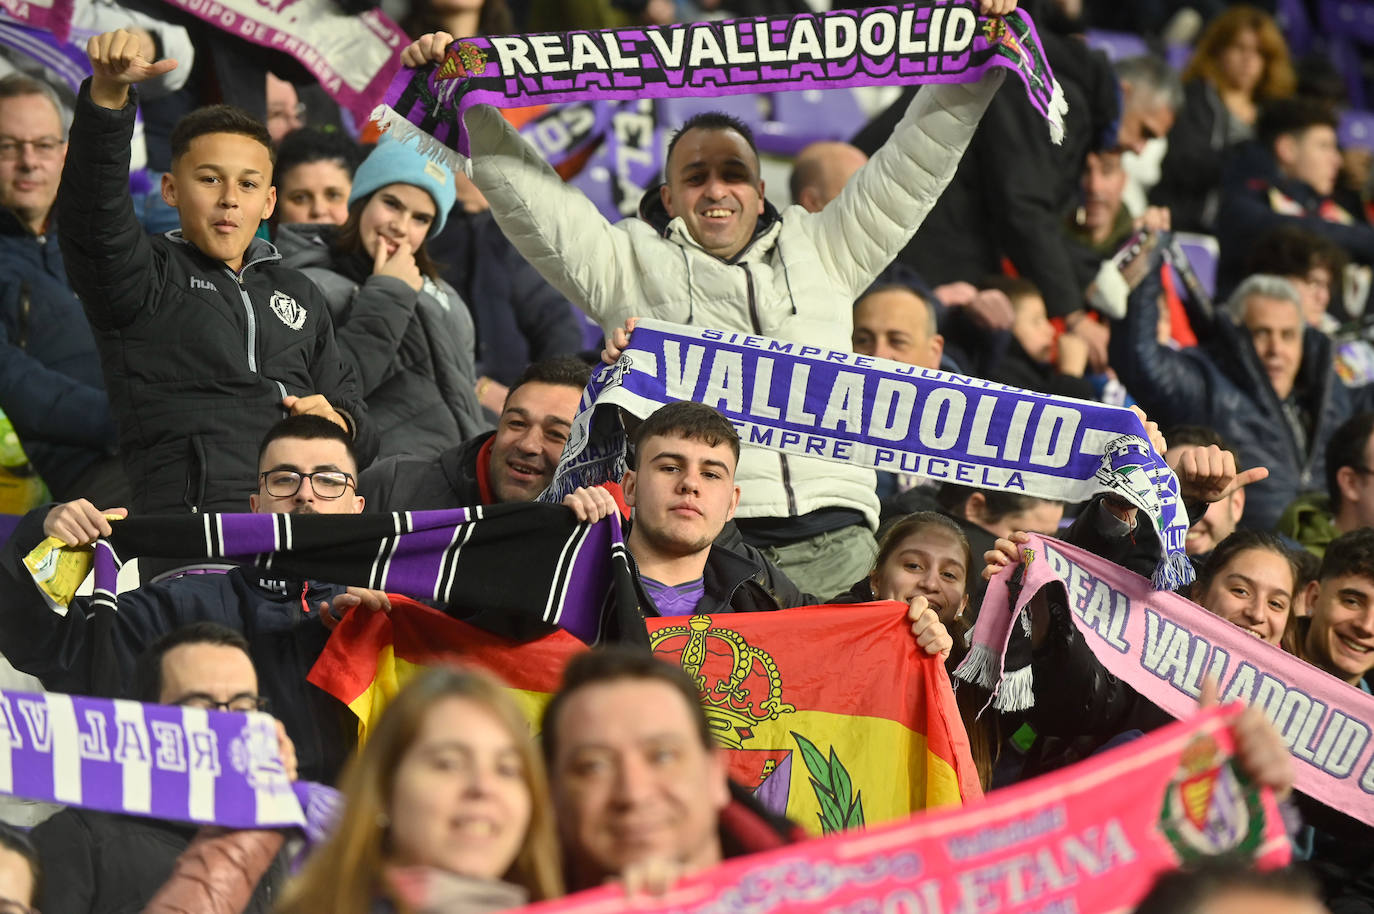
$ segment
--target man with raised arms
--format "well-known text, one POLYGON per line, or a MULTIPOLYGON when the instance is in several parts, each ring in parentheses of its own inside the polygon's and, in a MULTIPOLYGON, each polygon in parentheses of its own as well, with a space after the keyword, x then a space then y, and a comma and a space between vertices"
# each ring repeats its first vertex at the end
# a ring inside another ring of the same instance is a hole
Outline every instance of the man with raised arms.
MULTIPOLYGON (((757 151, 748 126, 723 114, 707 113, 691 118, 671 141, 665 162, 666 183, 644 195, 640 216, 612 226, 580 192, 566 184, 493 108, 476 105, 465 114, 473 163, 473 181, 489 201, 496 220, 527 261, 609 333, 633 315, 743 332, 829 348, 849 336, 853 303, 910 238, 943 191, 1002 76, 999 69, 970 84, 933 85, 918 95, 892 137, 848 183, 842 193, 818 214, 795 205, 780 213, 765 200, 757 151)), ((879 511, 873 471, 749 447, 741 455, 738 480, 744 494, 736 516, 741 532, 808 592, 836 593, 869 571, 876 548, 873 538, 879 511)), ((403 52, 409 67, 441 60, 453 36, 440 32, 423 36, 403 52)), ((981 0, 981 13, 1000 16, 1015 9, 1015 0, 981 0)))

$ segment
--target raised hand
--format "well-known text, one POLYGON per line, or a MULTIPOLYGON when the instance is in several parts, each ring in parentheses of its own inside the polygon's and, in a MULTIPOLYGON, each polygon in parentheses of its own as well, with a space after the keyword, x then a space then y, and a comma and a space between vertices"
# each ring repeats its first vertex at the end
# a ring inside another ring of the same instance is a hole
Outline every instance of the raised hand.
POLYGON ((120 109, 128 102, 128 86, 158 77, 176 68, 177 62, 171 59, 152 61, 147 58, 144 38, 135 31, 121 29, 93 36, 87 43, 87 52, 93 73, 90 90, 92 100, 103 107, 120 109))
POLYGON ((57 506, 50 510, 44 521, 43 529, 46 536, 55 537, 69 546, 84 546, 95 542, 99 537, 111 535, 111 527, 106 515, 128 516, 127 508, 98 509, 86 499, 78 499, 57 506))
POLYGON ((374 257, 374 270, 373 275, 390 277, 400 279, 417 292, 423 287, 423 277, 416 262, 413 249, 406 240, 398 240, 396 250, 388 255, 387 245, 379 239, 374 257))
POLYGON ((417 68, 428 63, 436 63, 442 60, 449 45, 455 38, 447 32, 440 31, 425 34, 406 47, 402 52, 401 58, 404 65, 411 68, 417 68))
POLYGON ((1185 499, 1210 503, 1220 501, 1247 485, 1267 478, 1269 473, 1266 467, 1256 467, 1242 472, 1238 471, 1234 454, 1214 445, 1203 448, 1192 448, 1180 454, 1173 468, 1179 480, 1181 494, 1185 499))

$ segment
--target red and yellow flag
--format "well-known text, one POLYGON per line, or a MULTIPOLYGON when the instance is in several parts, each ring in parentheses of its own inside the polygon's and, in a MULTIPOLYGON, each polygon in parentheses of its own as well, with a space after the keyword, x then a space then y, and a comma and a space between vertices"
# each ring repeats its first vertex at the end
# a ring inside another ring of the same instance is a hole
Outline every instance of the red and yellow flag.
MULTIPOLYGON (((818 606, 775 612, 646 619, 652 648, 666 660, 679 663, 697 681, 708 720, 729 755, 731 775, 772 809, 818 834, 893 820, 922 809, 955 805, 981 795, 968 743, 942 662, 919 652, 908 630, 904 606, 891 602, 842 606, 818 606)), ((507 683, 536 728, 545 703, 558 687, 564 663, 586 645, 566 632, 519 644, 476 628, 420 604, 393 596, 391 614, 353 612, 341 623, 310 675, 310 681, 347 704, 359 718, 362 739, 400 685, 422 668, 440 662, 462 662, 495 673, 507 683)))

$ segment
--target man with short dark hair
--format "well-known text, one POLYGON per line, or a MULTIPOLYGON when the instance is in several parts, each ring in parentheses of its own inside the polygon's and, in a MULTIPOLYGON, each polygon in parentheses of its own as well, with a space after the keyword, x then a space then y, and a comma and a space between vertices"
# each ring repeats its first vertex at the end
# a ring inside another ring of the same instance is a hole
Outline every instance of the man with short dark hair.
MULTIPOLYGON (((123 515, 123 509, 101 510, 83 500, 55 506, 46 505, 26 515, 0 554, 0 644, 14 667, 38 677, 47 689, 60 692, 115 695, 125 693, 135 676, 136 658, 159 637, 189 623, 214 622, 247 636, 253 659, 263 674, 263 688, 299 748, 303 774, 312 780, 333 781, 357 738, 344 705, 304 680, 331 632, 320 615, 380 599, 369 592, 280 576, 254 568, 219 569, 222 573, 199 573, 148 584, 118 596, 118 612, 110 614, 107 634, 100 635, 105 608, 92 607, 89 597, 76 597, 63 616, 52 610, 21 560, 48 535, 71 545, 85 545, 110 532, 109 513, 123 515)), ((281 420, 265 437, 260 450, 257 491, 248 499, 253 513, 354 514, 362 512, 364 501, 356 492, 357 469, 348 433, 322 416, 302 415, 281 420)))
POLYGON ((896 283, 889 283, 872 287, 854 304, 852 340, 853 351, 865 355, 888 359, 928 369, 940 370, 945 340, 938 331, 936 309, 927 299, 910 286, 896 283))
POLYGON ((1288 506, 1279 522, 1278 530, 1296 541, 1320 558, 1329 544, 1338 537, 1362 527, 1374 527, 1374 412, 1364 412, 1351 417, 1332 434, 1326 453, 1325 493, 1304 493, 1288 506))
POLYGON ((1134 910, 1134 914, 1330 914, 1319 898, 1316 885, 1306 871, 1297 866, 1278 870, 1259 871, 1251 864, 1223 858, 1205 858, 1186 870, 1171 871, 1160 875, 1146 896, 1134 910))
MULTIPOLYGON (((195 834, 197 826, 69 807, 36 827, 31 834, 48 872, 38 909, 67 914, 114 914, 142 910, 171 874, 177 857, 195 834)), ((200 622, 167 632, 138 657, 136 698, 144 702, 210 710, 257 711, 266 707, 247 642, 237 631, 209 622, 200 622)), ((286 876, 285 861, 280 858, 258 887, 246 911, 267 913, 273 904, 274 887, 286 876)), ((278 734, 288 777, 296 778, 294 753, 279 724, 278 734)))
POLYGON ((118 430, 110 409, 94 338, 68 280, 52 216, 67 145, 65 119, 55 92, 46 83, 18 73, 0 78, 0 407, 12 422, 31 463, 55 497, 64 500, 86 497, 103 504, 126 504, 130 489, 116 447, 118 430))
POLYGON ((1297 627, 1297 655, 1318 668, 1368 693, 1374 683, 1369 674, 1374 670, 1374 529, 1364 527, 1340 536, 1327 547, 1317 579, 1308 585, 1307 602, 1311 615, 1292 620, 1297 627))
MULTIPOLYGON (((611 226, 587 198, 564 182, 493 107, 478 104, 464 113, 472 154, 473 181, 489 201, 498 224, 530 263, 610 336, 630 318, 643 317, 736 331, 829 348, 849 331, 853 301, 889 263, 939 197, 1002 75, 987 73, 977 83, 930 85, 910 108, 890 140, 847 183, 838 196, 816 214, 794 205, 781 213, 767 203, 756 144, 747 125, 714 111, 690 118, 672 138, 664 163, 664 183, 643 196, 640 216, 611 226)), ((873 471, 746 446, 739 467, 744 490, 738 526, 742 536, 811 591, 836 593, 870 570, 878 511, 873 471)), ((424 35, 402 53, 411 67, 440 60, 454 37, 443 32, 424 35)), ((1015 0, 980 0, 981 12, 996 16, 1015 8, 1015 0)))
POLYGON ((625 543, 632 558, 641 609, 645 615, 690 615, 698 613, 765 611, 817 602, 804 596, 785 577, 774 575, 755 553, 725 548, 714 543, 735 512, 741 493, 734 476, 741 444, 734 426, 717 411, 702 404, 685 401, 662 406, 635 429, 629 466, 622 481, 625 502, 634 510, 625 543))
POLYGON ((1251 247, 1246 274, 1267 273, 1284 277, 1292 283, 1300 294, 1307 324, 1325 332, 1338 328, 1339 320, 1328 311, 1336 291, 1341 287, 1348 258, 1341 247, 1329 239, 1300 225, 1292 224, 1279 226, 1260 237, 1251 247))
POLYGON ((496 430, 483 433, 430 459, 399 455, 379 461, 362 474, 360 490, 375 510, 388 511, 444 509, 534 501, 551 481, 592 369, 577 358, 565 357, 533 363, 511 384, 496 430))
POLYGON ((567 665, 561 686, 545 710, 541 731, 571 890, 597 886, 651 860, 668 865, 675 876, 705 869, 729 858, 781 847, 806 837, 800 828, 765 811, 746 791, 732 787, 724 760, 700 705, 696 684, 680 667, 664 662, 645 650, 612 645, 579 654, 567 665))
POLYGON ((1244 276, 1242 269, 1256 240, 1272 229, 1287 225, 1297 226, 1320 235, 1339 245, 1355 262, 1374 265, 1374 228, 1341 208, 1332 198, 1341 166, 1334 113, 1320 102, 1297 97, 1272 101, 1262 110, 1256 125, 1256 140, 1233 155, 1224 179, 1217 231, 1219 244, 1218 287, 1226 291, 1244 276))
POLYGON ((181 120, 172 132, 172 171, 161 179, 163 200, 178 210, 181 231, 149 239, 134 218, 127 179, 136 97, 130 87, 172 70, 176 61, 148 61, 136 36, 122 30, 94 37, 87 47, 94 74, 81 88, 72 127, 71 150, 58 195, 59 231, 68 274, 94 329, 112 405, 120 427, 120 447, 133 489, 133 507, 142 513, 233 511, 250 495, 254 456, 250 445, 286 414, 315 414, 337 423, 352 436, 364 466, 376 455, 377 439, 369 430, 354 373, 338 352, 326 303, 306 276, 280 266, 276 249, 254 236, 275 205, 270 138, 264 126, 246 113, 224 105, 196 110, 181 120))

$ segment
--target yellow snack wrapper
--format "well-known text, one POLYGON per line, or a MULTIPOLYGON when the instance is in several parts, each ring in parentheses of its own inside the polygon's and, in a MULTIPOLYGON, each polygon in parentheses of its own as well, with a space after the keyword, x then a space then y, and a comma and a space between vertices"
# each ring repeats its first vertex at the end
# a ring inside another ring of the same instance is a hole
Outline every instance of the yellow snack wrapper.
MULTIPOLYGON (((24 558, 24 562, 36 584, 52 602, 64 607, 69 606, 77 590, 92 570, 94 550, 92 546, 69 546, 56 537, 47 537, 24 558)), ((106 519, 112 522, 122 519, 119 515, 106 514, 106 519)))

